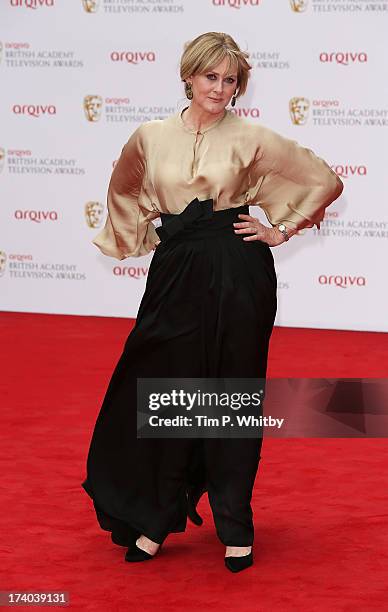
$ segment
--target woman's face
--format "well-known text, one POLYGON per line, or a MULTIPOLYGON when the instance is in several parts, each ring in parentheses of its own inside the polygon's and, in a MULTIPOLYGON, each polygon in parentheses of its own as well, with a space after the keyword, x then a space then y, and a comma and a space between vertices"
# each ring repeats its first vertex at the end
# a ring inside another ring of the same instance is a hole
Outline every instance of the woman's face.
POLYGON ((202 74, 198 74, 188 78, 186 81, 192 84, 193 97, 192 102, 201 107, 203 111, 216 114, 221 112, 227 106, 231 99, 237 88, 237 67, 232 65, 228 71, 228 58, 223 58, 225 59, 216 66, 202 74))

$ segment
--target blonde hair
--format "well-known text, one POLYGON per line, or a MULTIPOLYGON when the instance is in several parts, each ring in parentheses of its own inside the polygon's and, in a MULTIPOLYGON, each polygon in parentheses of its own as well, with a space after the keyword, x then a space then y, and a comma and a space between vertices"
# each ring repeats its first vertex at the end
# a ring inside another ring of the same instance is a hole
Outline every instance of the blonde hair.
POLYGON ((237 83, 238 91, 236 98, 241 96, 246 92, 249 77, 252 66, 246 61, 250 54, 241 50, 241 49, 230 35, 220 32, 207 32, 197 37, 193 40, 185 44, 180 64, 180 74, 181 80, 185 82, 188 77, 199 73, 203 73, 213 68, 227 57, 229 60, 228 71, 232 65, 237 65, 237 83))

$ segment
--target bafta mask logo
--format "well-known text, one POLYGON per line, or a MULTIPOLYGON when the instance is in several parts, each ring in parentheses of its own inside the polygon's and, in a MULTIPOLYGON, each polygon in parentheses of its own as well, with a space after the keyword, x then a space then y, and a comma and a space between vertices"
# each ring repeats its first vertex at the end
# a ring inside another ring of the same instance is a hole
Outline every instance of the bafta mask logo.
POLYGON ((289 104, 289 108, 292 122, 296 125, 305 125, 307 121, 308 117, 310 103, 309 100, 303 97, 295 97, 290 100, 289 104))
POLYGON ((88 95, 84 97, 84 103, 83 101, 85 115, 88 121, 92 122, 96 122, 100 119, 102 110, 103 101, 101 96, 97 95, 88 95))
POLYGON ((304 12, 307 8, 308 4, 308 0, 290 0, 291 7, 294 12, 299 13, 304 12))
POLYGON ((99 1, 101 0, 82 0, 83 7, 86 12, 89 13, 96 13, 99 7, 99 1))
POLYGON ((90 201, 85 204, 85 216, 88 227, 93 228, 99 228, 102 223, 104 207, 100 202, 90 201))
POLYGON ((7 257, 5 252, 0 250, 0 277, 4 275, 6 267, 6 263, 7 257))
POLYGON ((5 162, 5 151, 4 149, 0 147, 0 173, 2 172, 5 162))

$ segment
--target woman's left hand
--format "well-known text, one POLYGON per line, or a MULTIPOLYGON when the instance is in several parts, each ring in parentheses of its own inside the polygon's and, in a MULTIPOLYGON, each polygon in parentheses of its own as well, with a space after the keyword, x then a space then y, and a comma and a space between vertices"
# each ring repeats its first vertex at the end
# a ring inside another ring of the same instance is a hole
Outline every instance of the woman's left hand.
POLYGON ((243 238, 244 241, 250 241, 259 240, 266 243, 270 246, 277 246, 285 242, 284 236, 282 234, 276 227, 268 227, 261 223, 257 218, 244 214, 238 214, 238 217, 243 219, 243 221, 233 223, 236 234, 252 234, 243 238))

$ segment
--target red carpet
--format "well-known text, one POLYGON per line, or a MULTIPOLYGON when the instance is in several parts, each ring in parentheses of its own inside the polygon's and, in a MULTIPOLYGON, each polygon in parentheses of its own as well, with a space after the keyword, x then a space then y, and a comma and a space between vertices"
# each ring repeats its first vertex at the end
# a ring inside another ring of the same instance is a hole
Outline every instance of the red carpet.
MULTIPOLYGON (((71 610, 132 611, 256 611, 346 611, 388 610, 387 572, 388 550, 388 447, 386 439, 265 439, 253 500, 256 530, 254 567, 233 576, 223 565, 224 548, 216 536, 206 495, 198 507, 205 524, 199 528, 189 523, 186 533, 169 536, 158 556, 148 563, 130 564, 124 562, 125 549, 111 544, 109 534, 98 527, 90 500, 81 487, 90 435, 110 376, 132 324, 129 320, 15 313, 1 313, 0 321, 3 343, 1 370, 2 527, 1 552, 1 591, 69 591, 71 610)), ((388 377, 387 334, 275 328, 271 341, 269 377, 388 377)))

